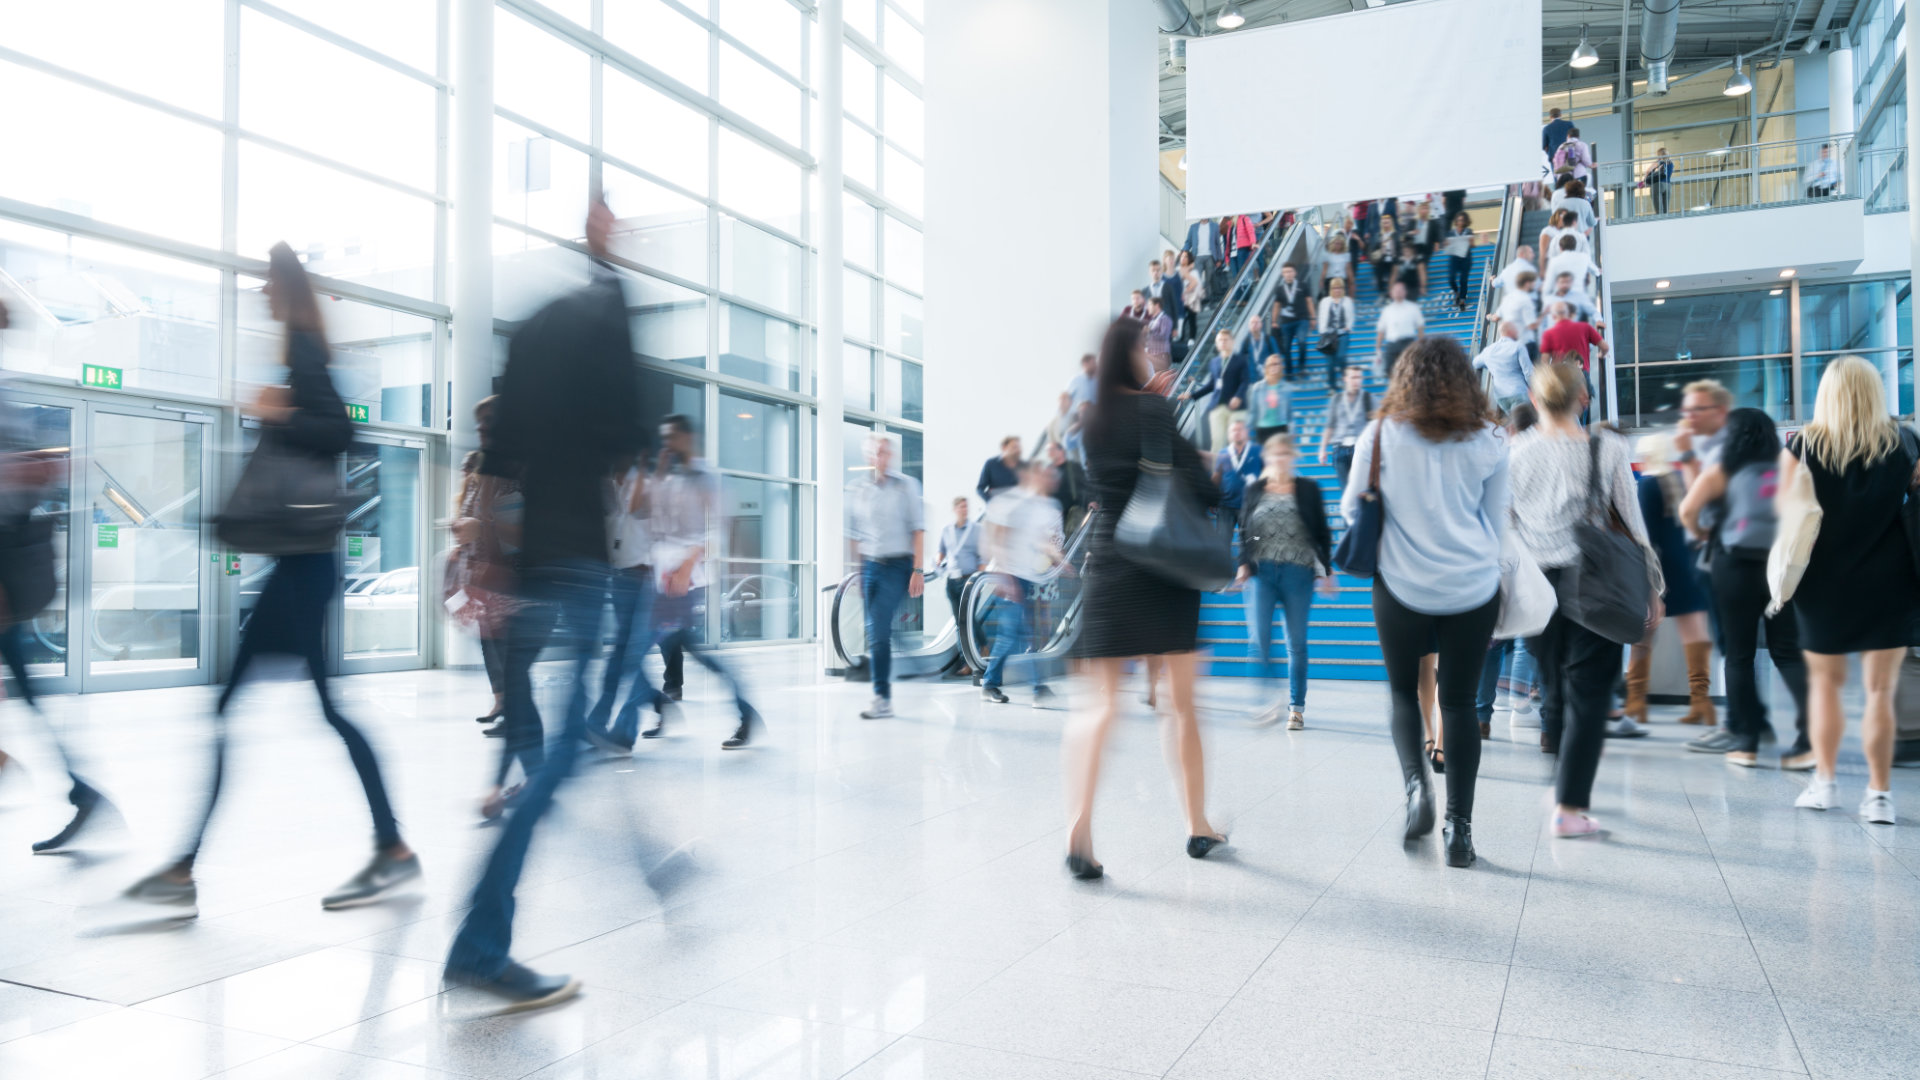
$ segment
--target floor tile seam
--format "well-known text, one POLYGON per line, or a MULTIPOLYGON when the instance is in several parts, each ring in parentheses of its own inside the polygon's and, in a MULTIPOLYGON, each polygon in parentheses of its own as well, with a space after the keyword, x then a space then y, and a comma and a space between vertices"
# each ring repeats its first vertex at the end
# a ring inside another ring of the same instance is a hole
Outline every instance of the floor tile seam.
POLYGON ((1165 1074, 1144 1073, 1108 1064, 1092 1065, 1080 1061, 1023 1051, 1013 1051, 950 1039, 914 1033, 900 1037, 900 1039, 911 1038, 921 1041, 984 1051, 1039 1061, 1050 1062, 1132 1076, 1147 1077, 1157 1077, 1165 1074))
MULTIPOLYGON (((296 1044, 311 1044, 358 1025, 441 996, 447 992, 444 983, 440 988, 416 998, 395 1004, 389 1007, 303 1039, 262 1031, 162 1012, 148 1007, 161 998, 155 998, 129 1007, 147 1014, 186 1020, 225 1030, 233 1030, 264 1037, 278 1039, 296 1044)), ((377 1057, 377 1055, 359 1054, 363 1057, 377 1057)), ((337 1049, 330 1047, 320 1047, 324 1049, 337 1049)), ((419 961, 426 964, 432 961, 419 961)))
POLYGON ((1754 943, 1739 898, 1735 895, 1703 822, 1690 790, 1682 783, 1681 792, 1707 847, 1708 855, 1728 894, 1735 916, 1739 920, 1749 951, 1767 983, 1767 992, 1771 999, 1801 1063, 1801 1071, 1811 1076, 1811 1066, 1781 1002, 1771 974, 1754 943))
MULTIPOLYGON (((247 967, 243 970, 215 976, 184 986, 179 986, 137 1001, 126 1002, 123 1007, 132 1008, 141 1006, 164 997, 194 989, 238 975, 247 974, 276 964, 301 958, 335 946, 300 942, 301 950, 293 954, 277 957, 273 960, 247 967)), ((48 987, 32 986, 31 988, 66 994, 77 997, 85 996, 48 987)), ((89 999, 100 1000, 112 1005, 122 1005, 122 1003, 105 999, 89 999)), ((266 938, 262 935, 248 934, 253 937, 262 937, 266 940, 283 940, 266 938)), ((231 931, 235 933, 247 933, 243 931, 231 931)))
MULTIPOLYGON (((37 992, 47 993, 106 1006, 110 1010, 134 1008, 109 1001, 55 989, 37 986, 12 980, 0 979, 0 984, 16 986, 37 992)), ((42 1029, 26 1032, 11 1038, 0 1038, 0 1048, 28 1038, 50 1033, 91 1018, 91 1016, 80 1016, 42 1029)), ((106 1015, 106 1013, 96 1013, 92 1016, 106 1015)))
POLYGON ((1748 995, 1757 998, 1773 994, 1770 984, 1766 989, 1744 989, 1740 987, 1693 981, 1682 982, 1634 975, 1620 974, 1612 971, 1589 968, 1575 968, 1525 962, 1515 959, 1506 966, 1511 968, 1624 982, 1748 995))
POLYGON ((1768 1067, 1664 1052, 1636 1047, 1620 1047, 1607 1044, 1582 1042, 1558 1037, 1529 1034, 1513 1031, 1495 1031, 1495 1047, 1502 1036, 1517 1039, 1524 1039, 1577 1047, 1609 1049, 1661 1058, 1669 1061, 1692 1062, 1720 1065, 1772 1074, 1782 1077, 1796 1077, 1810 1075, 1805 1071, 1784 1070, 1768 1067))
POLYGON ((1487 1062, 1483 1072, 1483 1080, 1491 1076, 1491 1070, 1497 1045, 1500 1025, 1504 1019, 1505 1000, 1511 988, 1513 960, 1517 952, 1520 930, 1524 925, 1526 906, 1547 830, 1543 827, 1535 833, 1535 845, 1529 857, 1525 883, 1522 889, 1513 942, 1510 948, 1506 973, 1494 1021, 1495 1036, 1489 1047, 1487 1062))

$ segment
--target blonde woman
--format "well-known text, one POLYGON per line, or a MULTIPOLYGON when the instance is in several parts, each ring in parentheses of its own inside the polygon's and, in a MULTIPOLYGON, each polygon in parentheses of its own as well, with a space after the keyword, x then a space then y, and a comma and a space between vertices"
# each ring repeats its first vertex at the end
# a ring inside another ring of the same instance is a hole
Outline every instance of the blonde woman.
POLYGON ((1920 582, 1900 517, 1902 505, 1919 479, 1920 441, 1890 416, 1879 370, 1864 360, 1849 355, 1830 363, 1820 380, 1812 421, 1788 443, 1781 456, 1779 490, 1791 491, 1801 469, 1809 472, 1823 518, 1806 570, 1792 598, 1808 670, 1809 726, 1816 764, 1814 779, 1796 801, 1798 807, 1824 811, 1838 804, 1836 758, 1845 725, 1840 696, 1847 678, 1848 654, 1860 653, 1865 695, 1861 741, 1868 768, 1868 786, 1858 812, 1871 824, 1895 824, 1895 811, 1889 791, 1894 732, 1893 693, 1906 647, 1920 643, 1920 582))
POLYGON ((1335 232, 1328 240, 1326 247, 1315 257, 1315 268, 1318 275, 1318 295, 1321 299, 1327 296, 1334 281, 1345 282, 1347 296, 1354 293, 1354 267, 1346 233, 1335 232))
MULTIPOLYGON (((1281 607, 1285 624, 1289 690, 1287 730, 1303 729, 1308 669, 1308 623, 1314 587, 1330 599, 1336 586, 1330 570, 1332 541, 1319 484, 1296 473, 1297 451, 1289 434, 1271 435, 1262 444, 1263 472, 1248 484, 1242 497, 1240 563, 1236 583, 1244 588, 1245 609, 1254 666, 1269 687, 1273 686, 1271 642, 1275 606, 1281 607)), ((1283 705, 1277 700, 1255 718, 1257 723, 1277 722, 1283 705)))

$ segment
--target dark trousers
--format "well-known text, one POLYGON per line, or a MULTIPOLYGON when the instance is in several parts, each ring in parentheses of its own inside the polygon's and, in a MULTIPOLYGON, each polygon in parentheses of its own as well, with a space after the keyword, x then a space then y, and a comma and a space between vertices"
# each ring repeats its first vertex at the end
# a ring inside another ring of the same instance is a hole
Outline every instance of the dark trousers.
MULTIPOLYGON (((1615 681, 1621 670, 1623 645, 1606 639, 1556 612, 1540 635, 1527 643, 1537 663, 1542 684, 1542 729, 1550 743, 1557 743, 1559 756, 1556 796, 1559 805, 1584 809, 1590 806, 1591 792, 1602 752, 1615 681)), ((1557 589, 1563 570, 1551 567, 1544 572, 1557 589)))
POLYGON ((1741 558, 1718 548, 1712 562, 1710 578, 1719 624, 1719 638, 1725 661, 1728 729, 1739 739, 1738 750, 1756 751, 1763 736, 1771 736, 1772 729, 1755 670, 1759 628, 1764 620, 1767 650, 1796 704, 1796 753, 1810 747, 1807 732, 1807 669, 1799 645, 1796 617, 1791 602, 1772 618, 1764 615, 1770 598, 1764 559, 1741 558))
POLYGON ((1431 615, 1408 609, 1393 596, 1384 579, 1375 576, 1372 597, 1377 630, 1387 670, 1391 701, 1391 731, 1405 780, 1424 776, 1424 730, 1418 698, 1420 660, 1438 644, 1438 693, 1446 752, 1446 815, 1471 820, 1481 750, 1475 702, 1482 667, 1499 610, 1498 593, 1478 607, 1457 614, 1431 615))
POLYGON ((505 645, 504 638, 482 636, 479 641, 483 664, 489 683, 491 692, 498 694, 505 694, 505 645))
POLYGON ((731 666, 712 648, 702 643, 696 629, 696 621, 706 609, 706 587, 690 588, 687 594, 675 598, 656 592, 654 603, 657 643, 664 657, 671 655, 677 665, 680 658, 690 654, 699 665, 726 681, 742 721, 755 714, 744 695, 744 686, 731 666))
POLYGON ((341 583, 337 557, 332 551, 280 556, 270 573, 239 642, 231 677, 218 698, 215 713, 214 765, 208 795, 182 861, 190 867, 199 850, 223 786, 227 752, 227 711, 258 655, 290 654, 306 662, 325 720, 343 740, 368 801, 378 847, 385 849, 400 843, 400 836, 376 758, 368 741, 337 709, 329 691, 323 632, 331 602, 341 583))
POLYGON ((1449 284, 1458 306, 1464 307, 1468 302, 1468 289, 1472 259, 1468 256, 1449 256, 1449 284))
POLYGON ((472 903, 450 948, 446 966, 449 973, 488 979, 499 976, 510 956, 515 891, 534 829, 551 805, 555 793, 572 771, 585 731, 588 666, 597 652, 609 568, 586 560, 570 560, 563 563, 531 568, 521 578, 526 605, 514 615, 509 626, 510 676, 506 716, 530 715, 536 731, 540 726, 533 695, 530 669, 534 658, 550 642, 561 650, 570 669, 568 697, 559 734, 539 766, 530 772, 518 806, 509 814, 472 895, 472 903))
POLYGON ((1668 213, 1671 185, 1670 181, 1655 181, 1649 185, 1654 214, 1664 214, 1668 213))
POLYGON ((1276 328, 1277 351, 1282 355, 1284 377, 1291 379, 1307 372, 1307 346, 1309 335, 1309 320, 1302 318, 1280 320, 1276 328))
POLYGON ((656 636, 653 623, 653 568, 643 565, 611 571, 608 583, 616 635, 602 671, 600 695, 588 713, 587 724, 618 742, 631 744, 637 736, 641 707, 659 707, 668 699, 653 686, 645 670, 644 659, 656 636), (614 707, 627 672, 632 671, 632 681, 616 713, 614 707))
POLYGON ((663 692, 679 692, 684 684, 684 652, 677 638, 668 638, 659 642, 663 662, 662 685, 663 692))
POLYGON ((1415 342, 1416 338, 1403 338, 1385 342, 1382 353, 1383 375, 1390 380, 1394 367, 1402 352, 1415 342))
POLYGON ((960 606, 960 599, 966 583, 971 575, 949 576, 945 578, 945 588, 950 610, 956 621, 961 617, 960 606))
POLYGON ((1354 446, 1350 444, 1336 445, 1332 451, 1334 465, 1341 493, 1344 493, 1348 483, 1354 457, 1354 446))
POLYGON ((910 576, 915 570, 911 556, 898 556, 881 559, 866 559, 861 563, 862 591, 866 614, 866 631, 874 694, 890 700, 893 623, 899 607, 907 595, 910 576))
POLYGON ((43 732, 60 756, 70 781, 69 800, 77 805, 94 791, 81 779, 79 766, 69 747, 41 712, 33 685, 29 678, 26 663, 26 642, 24 625, 18 621, 0 630, 0 655, 14 679, 14 694, 39 717, 43 732))

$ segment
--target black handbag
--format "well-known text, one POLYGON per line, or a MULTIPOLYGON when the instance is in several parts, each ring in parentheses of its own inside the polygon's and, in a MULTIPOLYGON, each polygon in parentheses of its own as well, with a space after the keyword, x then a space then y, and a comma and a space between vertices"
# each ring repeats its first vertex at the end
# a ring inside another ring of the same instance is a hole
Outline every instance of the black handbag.
POLYGON ((1920 575, 1920 488, 1912 487, 1911 480, 1914 469, 1920 465, 1920 436, 1903 424, 1899 426, 1901 447, 1907 452, 1909 485, 1901 510, 1901 520, 1906 536, 1911 557, 1917 575, 1920 575))
POLYGON ((277 556, 332 551, 346 520, 350 496, 341 489, 335 459, 302 452, 287 445, 269 429, 247 461, 236 486, 216 521, 216 536, 226 547, 242 552, 277 556))
POLYGON ((1338 355, 1344 342, 1345 332, 1330 331, 1320 335, 1316 348, 1321 353, 1326 356, 1331 357, 1338 355))
POLYGON ((1333 563, 1336 568, 1354 577, 1371 578, 1377 571, 1379 545, 1384 523, 1384 506, 1379 487, 1380 457, 1380 434, 1383 420, 1375 420, 1367 491, 1360 496, 1358 511, 1354 518, 1346 522, 1346 529, 1333 555, 1333 563))
POLYGON ((1217 591, 1231 584, 1239 570, 1231 549, 1231 523, 1224 529, 1207 512, 1174 467, 1168 424, 1157 418, 1148 420, 1157 430, 1143 433, 1143 457, 1139 460, 1140 476, 1114 528, 1114 547, 1120 556, 1165 580, 1200 591, 1217 591))
POLYGON ((1560 610, 1567 618, 1607 640, 1623 645, 1641 641, 1646 635, 1652 585, 1643 548, 1614 516, 1603 494, 1600 459, 1600 433, 1590 435, 1589 515, 1573 527, 1578 556, 1561 572, 1557 588, 1560 610))
POLYGON ((30 513, 0 535, 0 590, 4 590, 4 611, 0 613, 7 623, 19 623, 36 617, 52 602, 58 590, 53 551, 53 519, 48 515, 30 513))

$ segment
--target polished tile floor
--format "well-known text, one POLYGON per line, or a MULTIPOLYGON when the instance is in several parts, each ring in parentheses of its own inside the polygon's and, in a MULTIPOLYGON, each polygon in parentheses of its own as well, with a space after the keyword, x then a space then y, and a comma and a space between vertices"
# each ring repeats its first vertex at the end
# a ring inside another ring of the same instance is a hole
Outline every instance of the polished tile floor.
MULTIPOLYGON (((242 698, 232 779, 201 864, 201 919, 173 929, 127 926, 99 902, 158 862, 190 816, 204 772, 206 688, 64 698, 49 705, 125 809, 128 822, 77 856, 31 857, 26 845, 59 823, 58 782, 19 705, 0 705, 0 739, 31 771, 0 781, 0 1078, 49 1078, 859 1078, 1559 1078, 1913 1077, 1920 1064, 1920 775, 1896 773, 1896 796, 1917 824, 1870 828, 1849 811, 1794 811, 1798 777, 1732 768, 1679 747, 1694 730, 1657 722, 1653 738, 1608 746, 1594 808, 1611 831, 1602 841, 1552 841, 1543 830, 1549 761, 1498 730, 1481 771, 1474 869, 1445 869, 1436 840, 1406 848, 1397 838, 1397 782, 1378 684, 1314 684, 1308 731, 1247 728, 1248 684, 1221 679, 1203 688, 1212 814, 1234 847, 1202 862, 1188 859, 1155 724, 1137 701, 1117 730, 1101 795, 1096 841, 1110 877, 1078 884, 1061 873, 1060 712, 983 705, 968 686, 903 684, 896 721, 860 722, 861 688, 821 681, 804 649, 750 659, 769 736, 746 753, 721 753, 725 709, 702 672, 689 688, 688 723, 632 756, 589 763, 540 830, 520 895, 515 953, 541 970, 579 974, 587 990, 563 1008, 505 1018, 439 983, 439 963, 491 832, 474 811, 497 744, 477 734, 484 682, 470 671, 343 678, 340 695, 380 748, 406 834, 428 869, 420 892, 359 910, 323 913, 317 899, 365 859, 369 821, 344 753, 299 683, 263 684, 242 698)), ((1849 809, 1865 783, 1852 742, 1841 775, 1849 809)))

